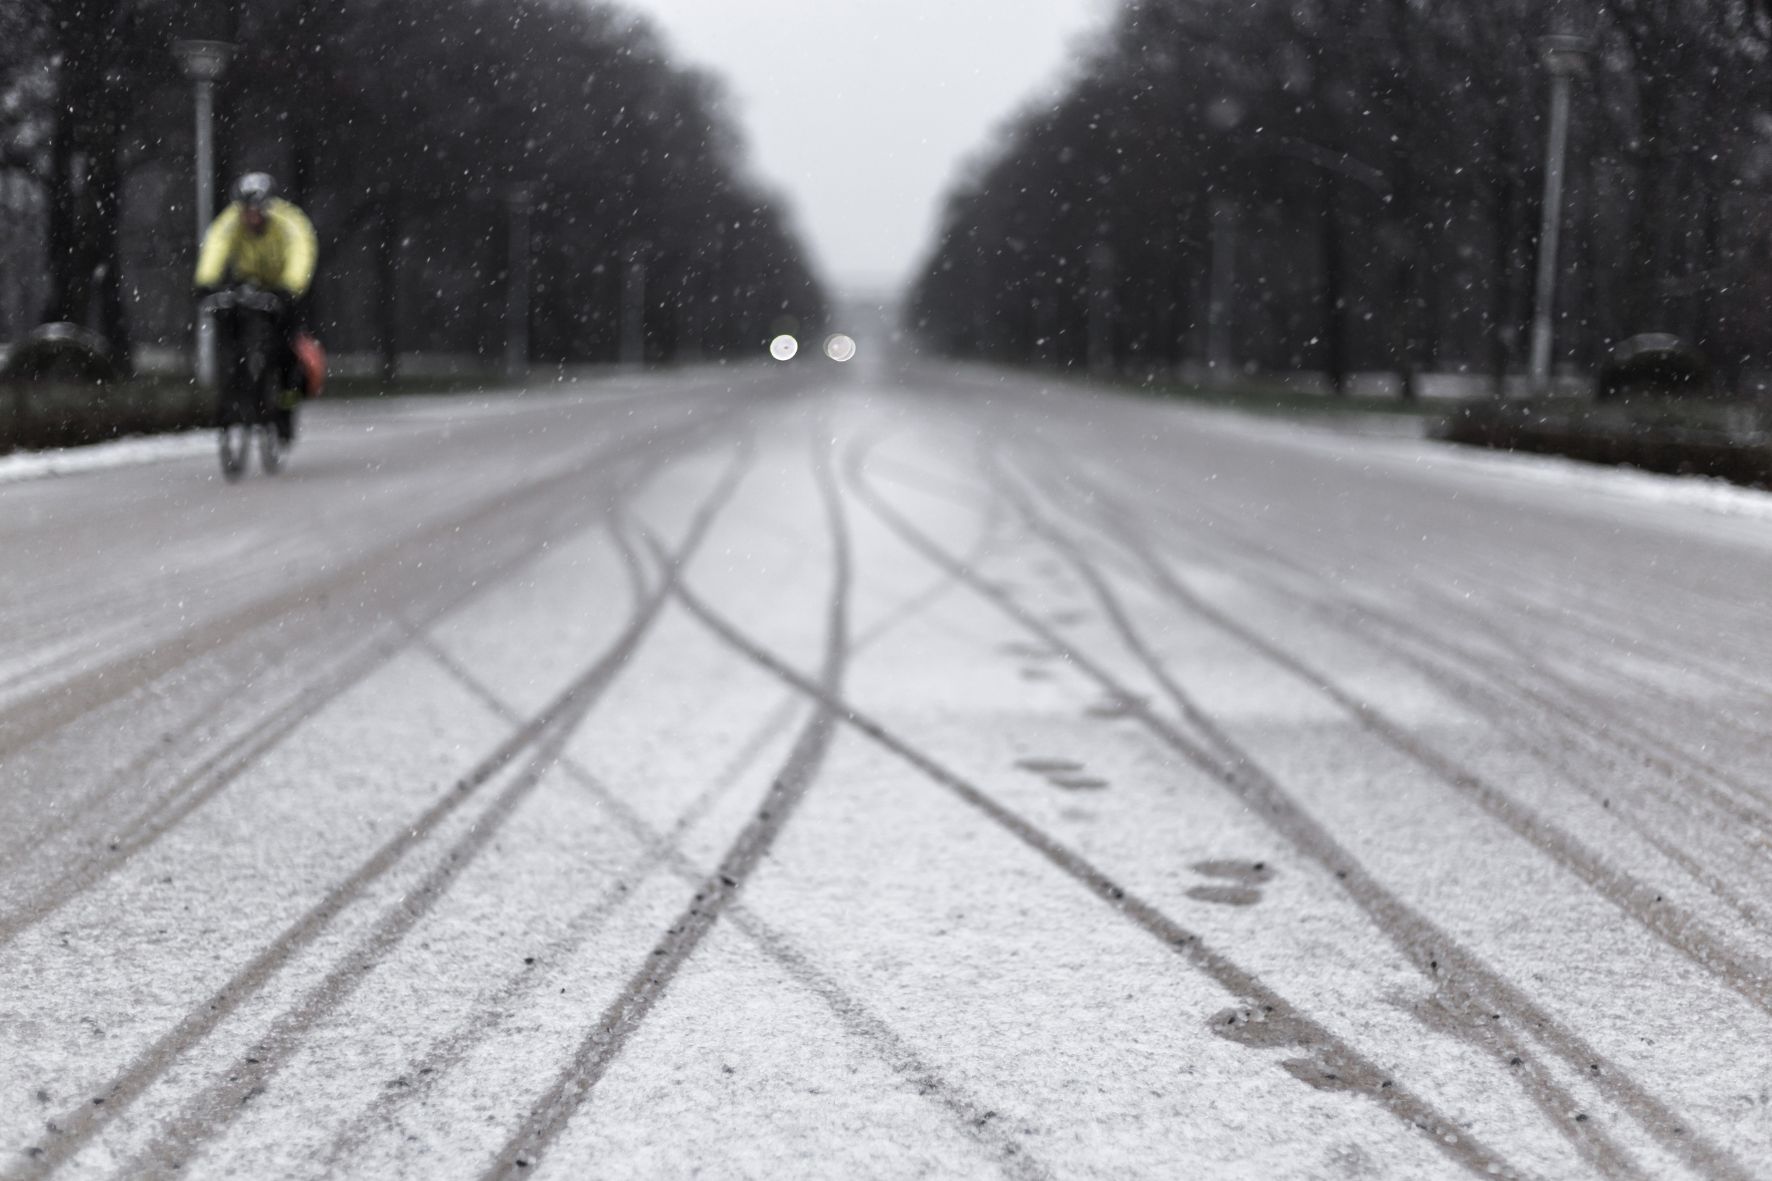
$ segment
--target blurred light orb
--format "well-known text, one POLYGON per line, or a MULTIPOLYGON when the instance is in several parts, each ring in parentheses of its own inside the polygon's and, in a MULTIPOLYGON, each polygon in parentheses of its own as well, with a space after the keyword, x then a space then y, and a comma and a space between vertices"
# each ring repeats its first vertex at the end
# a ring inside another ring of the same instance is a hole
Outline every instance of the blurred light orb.
POLYGON ((845 363, 853 359, 857 352, 857 345, 854 339, 845 334, 839 333, 829 336, 824 344, 824 353, 830 360, 840 363, 845 363))
POLYGON ((769 349, 770 353, 776 360, 784 362, 792 360, 798 353, 799 349, 798 341, 791 335, 784 334, 774 338, 770 344, 769 349))

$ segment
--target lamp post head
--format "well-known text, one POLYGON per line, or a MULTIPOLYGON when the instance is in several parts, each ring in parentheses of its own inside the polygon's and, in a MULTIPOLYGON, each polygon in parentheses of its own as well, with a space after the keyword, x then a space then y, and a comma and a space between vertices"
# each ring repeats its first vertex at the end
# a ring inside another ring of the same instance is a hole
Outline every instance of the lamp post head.
POLYGON ((216 82, 224 72, 234 52, 234 46, 228 42, 188 39, 173 42, 173 51, 179 59, 187 77, 196 82, 216 82))
POLYGON ((1585 74, 1588 62, 1592 55, 1592 44, 1586 37, 1570 34, 1552 34, 1541 38, 1539 44, 1542 60, 1546 68, 1555 77, 1578 77, 1585 74))

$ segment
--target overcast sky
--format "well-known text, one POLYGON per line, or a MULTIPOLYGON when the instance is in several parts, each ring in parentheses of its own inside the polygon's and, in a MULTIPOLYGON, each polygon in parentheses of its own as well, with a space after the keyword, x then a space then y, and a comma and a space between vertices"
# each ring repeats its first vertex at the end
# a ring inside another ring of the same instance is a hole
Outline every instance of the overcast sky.
POLYGON ((841 287, 902 285, 927 249, 942 197, 966 157, 987 142, 993 128, 1033 96, 1053 93, 1080 38, 1100 27, 1111 10, 1110 0, 626 0, 627 5, 653 16, 681 62, 708 67, 723 77, 734 98, 754 171, 789 197, 795 221, 811 244, 824 275, 841 287))

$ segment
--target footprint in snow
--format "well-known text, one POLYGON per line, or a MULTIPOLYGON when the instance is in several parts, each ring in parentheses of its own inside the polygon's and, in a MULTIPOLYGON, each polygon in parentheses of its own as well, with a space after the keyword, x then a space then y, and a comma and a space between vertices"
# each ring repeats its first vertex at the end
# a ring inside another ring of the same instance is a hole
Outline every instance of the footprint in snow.
POLYGON ((1104 790, 1110 786, 1107 780, 1087 774, 1084 764, 1069 760, 1054 758, 1028 758, 1020 760, 1015 764, 1018 769, 1040 775, 1055 787, 1071 792, 1104 790))
POLYGON ((1220 905, 1246 907, 1255 905, 1263 899, 1262 886, 1273 879, 1274 871, 1266 862, 1246 860, 1209 860, 1196 863, 1191 868, 1202 876, 1218 880, 1213 884, 1196 886, 1186 891, 1189 897, 1199 901, 1220 905))

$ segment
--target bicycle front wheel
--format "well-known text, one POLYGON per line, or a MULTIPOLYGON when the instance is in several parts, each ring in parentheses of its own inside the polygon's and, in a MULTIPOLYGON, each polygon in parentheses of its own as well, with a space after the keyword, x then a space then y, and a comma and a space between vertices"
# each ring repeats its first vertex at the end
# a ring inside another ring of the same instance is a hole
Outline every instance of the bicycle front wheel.
POLYGON ((276 475, 281 471, 285 457, 285 449, 274 420, 261 422, 258 427, 261 466, 267 475, 276 475))
POLYGON ((285 456, 285 444, 278 427, 279 414, 278 367, 267 362, 260 372, 258 386, 259 399, 254 423, 258 432, 261 467, 266 475, 276 475, 281 471, 285 456))
POLYGON ((250 425, 242 419, 238 398, 223 396, 219 409, 219 458, 224 479, 237 481, 245 472, 252 431, 250 425))

